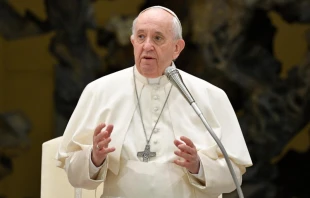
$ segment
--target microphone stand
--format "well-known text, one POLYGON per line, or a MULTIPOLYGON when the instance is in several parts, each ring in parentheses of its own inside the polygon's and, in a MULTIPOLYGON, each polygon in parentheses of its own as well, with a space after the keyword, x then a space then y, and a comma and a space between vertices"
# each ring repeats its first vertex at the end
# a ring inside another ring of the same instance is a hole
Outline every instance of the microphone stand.
POLYGON ((196 113, 198 115, 210 134, 216 142, 223 154, 236 187, 239 197, 240 198, 244 198, 243 193, 239 184, 235 173, 232 166, 231 162, 225 149, 221 142, 212 129, 203 115, 199 108, 196 104, 194 99, 183 82, 182 78, 178 71, 175 67, 170 66, 166 68, 165 73, 171 83, 176 86, 176 87, 181 93, 184 97, 189 103, 192 107, 196 113))
POLYGON ((213 130, 209 125, 207 121, 203 115, 199 108, 194 101, 191 103, 190 104, 196 113, 200 118, 203 123, 209 132, 210 134, 216 142, 223 154, 234 182, 236 186, 239 198, 244 198, 244 197, 243 193, 239 184, 235 173, 232 166, 231 161, 230 161, 227 153, 224 147, 219 139, 216 135, 213 130))

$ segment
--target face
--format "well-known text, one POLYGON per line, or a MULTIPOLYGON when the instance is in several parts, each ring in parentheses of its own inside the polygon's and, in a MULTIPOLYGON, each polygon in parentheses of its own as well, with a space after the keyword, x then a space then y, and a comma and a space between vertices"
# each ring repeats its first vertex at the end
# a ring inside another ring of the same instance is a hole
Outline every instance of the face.
POLYGON ((131 37, 131 41, 133 45, 135 62, 137 68, 140 73, 144 76, 148 78, 155 78, 161 76, 164 72, 167 67, 171 65, 173 60, 177 58, 183 49, 185 45, 184 40, 180 39, 175 39, 173 30, 172 23, 173 16, 169 13, 161 9, 150 9, 140 14, 137 19, 134 29, 134 33, 131 37))

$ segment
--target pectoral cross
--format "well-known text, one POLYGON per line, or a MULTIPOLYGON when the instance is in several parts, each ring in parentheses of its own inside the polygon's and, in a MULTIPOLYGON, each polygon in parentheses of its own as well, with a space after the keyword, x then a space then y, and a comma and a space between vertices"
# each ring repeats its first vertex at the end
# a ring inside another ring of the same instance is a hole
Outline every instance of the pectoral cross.
POLYGON ((150 158, 150 157, 154 157, 156 156, 156 152, 151 152, 150 150, 150 146, 148 143, 145 147, 144 151, 138 152, 137 155, 138 157, 142 157, 143 158, 143 162, 148 162, 150 158))

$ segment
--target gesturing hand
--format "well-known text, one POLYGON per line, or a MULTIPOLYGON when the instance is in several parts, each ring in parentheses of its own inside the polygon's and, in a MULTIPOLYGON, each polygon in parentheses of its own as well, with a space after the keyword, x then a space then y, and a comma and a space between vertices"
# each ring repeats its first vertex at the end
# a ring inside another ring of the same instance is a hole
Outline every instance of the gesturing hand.
POLYGON ((197 174, 199 170, 200 166, 200 160, 195 146, 191 140, 189 138, 182 136, 180 139, 184 142, 182 142, 178 140, 174 140, 174 143, 179 150, 174 152, 176 155, 184 159, 185 160, 174 160, 174 163, 182 167, 184 167, 190 172, 193 174, 197 174))
POLYGON ((101 130, 107 125, 103 123, 97 126, 94 132, 93 139, 93 148, 91 158, 92 161, 95 166, 99 167, 104 161, 105 160, 108 153, 115 151, 115 149, 114 147, 110 148, 108 146, 111 141, 111 140, 110 136, 113 130, 113 125, 108 125, 105 130, 106 131, 101 130))

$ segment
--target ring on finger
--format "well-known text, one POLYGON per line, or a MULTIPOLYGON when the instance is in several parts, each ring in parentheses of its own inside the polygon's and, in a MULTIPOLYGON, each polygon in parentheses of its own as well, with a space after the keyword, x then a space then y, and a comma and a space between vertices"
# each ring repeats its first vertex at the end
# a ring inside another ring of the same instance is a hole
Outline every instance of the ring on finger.
POLYGON ((96 147, 98 150, 102 150, 101 149, 97 143, 96 147))

